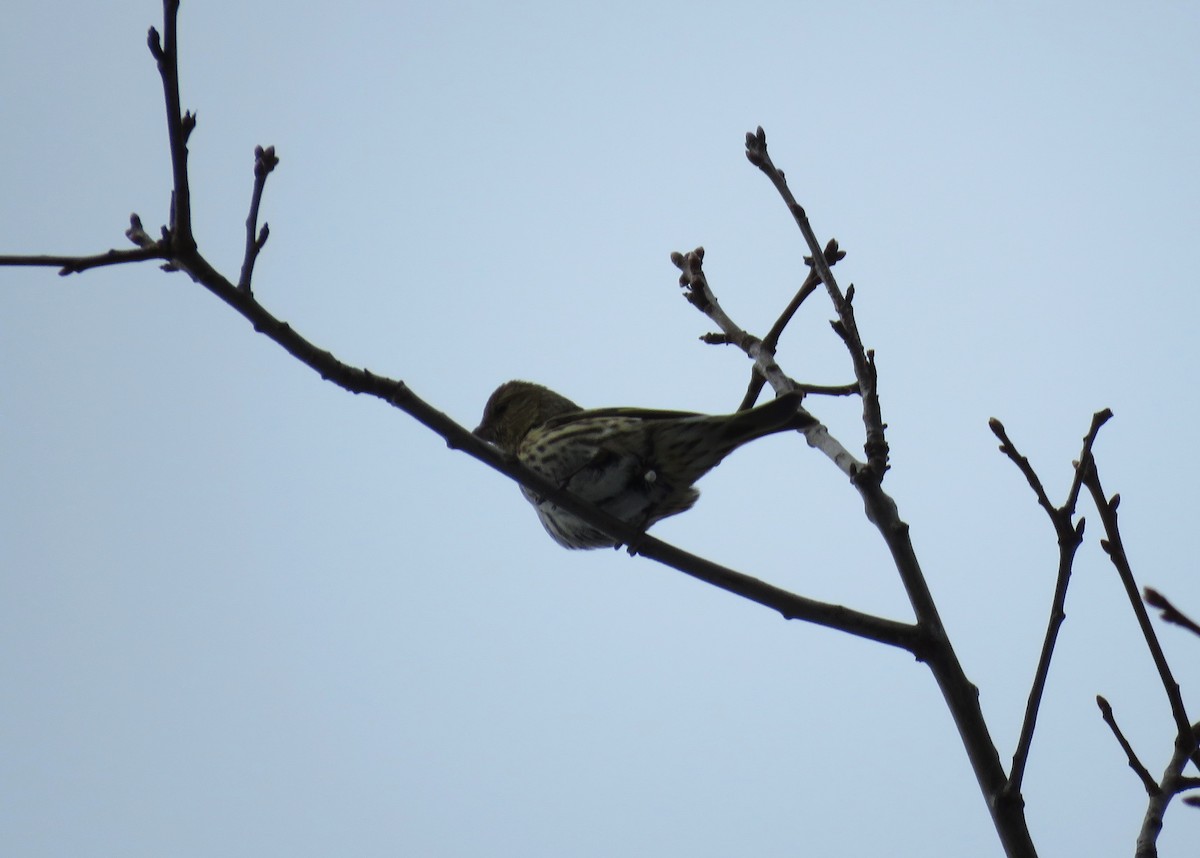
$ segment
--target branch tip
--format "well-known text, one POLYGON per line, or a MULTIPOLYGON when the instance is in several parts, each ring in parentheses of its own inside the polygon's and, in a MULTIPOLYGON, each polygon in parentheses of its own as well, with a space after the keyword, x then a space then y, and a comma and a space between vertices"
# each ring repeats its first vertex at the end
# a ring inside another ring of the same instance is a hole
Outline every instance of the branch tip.
POLYGON ((160 63, 164 61, 165 55, 162 46, 160 34, 155 27, 151 26, 148 31, 147 44, 153 58, 160 63))
POLYGON ((273 145, 267 147, 255 146, 255 177, 264 176, 272 172, 279 163, 279 159, 275 153, 275 148, 273 145))
POLYGON ((154 243, 153 239, 146 233, 140 218, 136 213, 132 213, 130 217, 130 226, 125 232, 125 236, 135 245, 142 248, 151 247, 154 243))

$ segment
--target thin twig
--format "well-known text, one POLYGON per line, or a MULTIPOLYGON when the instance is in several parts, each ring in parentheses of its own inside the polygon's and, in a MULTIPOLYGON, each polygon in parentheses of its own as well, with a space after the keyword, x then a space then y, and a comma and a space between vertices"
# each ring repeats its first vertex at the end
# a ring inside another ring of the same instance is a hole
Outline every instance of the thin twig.
POLYGON ((1156 590, 1148 587, 1143 590, 1145 603, 1163 612, 1159 615, 1163 621, 1177 625, 1187 629, 1200 636, 1200 625, 1195 622, 1176 608, 1168 599, 1156 590))
POLYGON ((192 232, 190 202, 190 190, 187 166, 187 141, 196 124, 196 116, 190 112, 182 112, 179 86, 177 24, 180 0, 163 0, 164 28, 161 40, 157 30, 151 26, 148 35, 148 46, 156 62, 163 86, 173 179, 173 188, 170 226, 172 242, 184 250, 196 248, 192 232))
POLYGON ((795 387, 806 394, 837 397, 848 396, 854 396, 859 394, 859 389, 857 383, 849 383, 841 385, 820 385, 797 382, 795 387))
POLYGON ((1105 496, 1093 458, 1089 454, 1081 462, 1083 484, 1089 489, 1099 513, 1107 538, 1101 540, 1101 545, 1118 573, 1163 685, 1177 729, 1177 742, 1190 746, 1189 755, 1200 766, 1200 751, 1184 706, 1179 686, 1173 675, 1142 600, 1124 547, 1118 524, 1119 494, 1109 499, 1105 496))
POLYGON ((1176 796, 1189 789, 1194 788, 1193 782, 1200 783, 1199 779, 1185 777, 1181 774, 1189 759, 1187 749, 1177 742, 1169 761, 1158 785, 1158 792, 1150 795, 1136 843, 1135 858, 1157 858, 1157 840, 1163 827, 1166 812, 1170 803, 1176 796))
MULTIPOLYGON (((1001 442, 999 450, 1009 458, 1021 472, 1034 492, 1038 503, 1049 516, 1057 531, 1061 533, 1062 525, 1062 512, 1051 503, 1041 481, 1028 459, 1018 451, 1008 436, 1005 428, 1000 420, 996 418, 990 418, 988 426, 1001 442)), ((1068 520, 1067 527, 1071 526, 1068 520)))
POLYGON ((1097 694, 1096 701, 1104 721, 1109 727, 1126 755, 1128 764, 1141 781, 1148 795, 1155 796, 1161 791, 1159 786, 1137 756, 1132 747, 1117 724, 1110 703, 1102 696, 1097 694))
POLYGON ((60 269, 58 273, 62 276, 78 273, 101 267, 138 262, 153 259, 166 259, 166 253, 162 247, 153 246, 124 249, 112 249, 98 254, 81 256, 57 255, 0 255, 0 266, 29 267, 55 267, 60 269))
POLYGON ((267 178, 279 162, 273 146, 264 147, 258 146, 255 150, 254 182, 250 208, 246 223, 246 241, 242 268, 237 287, 246 292, 250 291, 254 265, 258 256, 269 236, 269 227, 265 222, 260 230, 257 229, 259 210, 267 178))
MULTIPOLYGON (((772 349, 776 347, 784 330, 801 305, 822 281, 811 257, 805 257, 805 262, 809 268, 809 272, 797 293, 785 308, 764 338, 764 343, 772 349)), ((837 239, 830 239, 823 251, 823 257, 827 268, 830 269, 846 257, 846 252, 840 249, 837 239)))

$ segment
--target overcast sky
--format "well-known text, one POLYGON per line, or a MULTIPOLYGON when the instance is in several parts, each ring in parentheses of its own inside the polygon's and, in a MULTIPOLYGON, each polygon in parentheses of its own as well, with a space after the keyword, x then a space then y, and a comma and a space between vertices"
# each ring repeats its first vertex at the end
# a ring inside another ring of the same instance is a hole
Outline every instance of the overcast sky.
MULTIPOLYGON (((771 186, 742 156, 744 133, 759 125, 821 238, 842 241, 864 341, 875 350, 894 466, 887 479, 1005 763, 1011 758, 1054 586, 1056 549, 1051 525, 985 425, 999 416, 1060 501, 1093 411, 1115 410, 1095 449, 1106 491, 1122 493, 1121 522, 1137 575, 1200 618, 1194 551, 1198 350, 1200 7, 1194 3, 629 3, 282 3, 193 0, 181 12, 183 100, 200 118, 190 142, 195 223, 201 251, 236 280, 256 144, 274 144, 281 159, 262 208, 272 232, 254 280, 265 306, 340 359, 396 378, 469 427, 494 386, 513 377, 542 381, 581 403, 729 411, 740 401, 750 364, 737 351, 697 341, 712 325, 681 299, 669 253, 704 244, 709 282, 737 323, 764 333, 803 277, 803 242, 771 186)), ((546 536, 516 487, 389 407, 325 384, 192 281, 145 264, 61 279, 50 270, 0 270, 0 854, 16 856, 735 856, 1001 855, 971 769, 929 672, 904 653, 780 617, 650 562, 611 551, 565 552, 546 536)), ((121 245, 131 210, 154 232, 166 220, 170 182, 160 86, 144 37, 162 10, 153 0, 58 4, 8 0, 0 42, 0 253, 90 253, 121 245)), ((1131 856, 1146 797, 1094 706, 1103 693, 1150 771, 1160 774, 1171 752, 1172 718, 1119 583, 1096 542, 1100 521, 1085 502, 1088 526, 1025 784, 1030 826, 1043 856, 1131 856)), ((807 596, 907 621, 912 615, 883 545, 842 474, 798 438, 773 437, 738 453, 703 481, 698 507, 655 528, 654 535, 807 596)), ((786 335, 778 356, 790 375, 822 384, 853 378, 818 294, 786 335)), ((1158 624, 1193 718, 1200 718, 1200 639, 1158 624)), ((1200 812, 1173 804, 1161 843, 1163 856, 1195 854, 1200 812)), ((862 449, 857 402, 811 403, 847 447, 862 449)))

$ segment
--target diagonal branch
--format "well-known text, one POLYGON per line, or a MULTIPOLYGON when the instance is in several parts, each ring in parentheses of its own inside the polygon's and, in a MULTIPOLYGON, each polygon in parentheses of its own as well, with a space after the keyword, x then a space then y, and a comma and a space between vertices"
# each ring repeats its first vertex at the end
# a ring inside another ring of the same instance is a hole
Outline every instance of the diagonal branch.
POLYGON ((1161 619, 1166 622, 1180 626, 1200 636, 1200 625, 1181 612, 1163 595, 1154 589, 1147 587, 1144 591, 1144 599, 1147 604, 1161 611, 1161 619))
POLYGON ((1110 499, 1105 496, 1093 459, 1090 455, 1081 461, 1083 484, 1089 489, 1099 513, 1107 538, 1100 541, 1102 547, 1109 557, 1125 589, 1136 618, 1161 679, 1177 729, 1177 742, 1188 747, 1188 754, 1200 767, 1200 750, 1183 702, 1179 685, 1174 677, 1140 596, 1118 526, 1119 494, 1110 499))
POLYGON ((1141 781, 1148 795, 1155 796, 1160 792, 1160 788, 1138 757, 1116 722, 1111 705, 1103 696, 1097 694, 1096 701, 1103 718, 1126 755, 1128 764, 1141 781))
MULTIPOLYGON (((1135 858, 1157 858, 1157 840, 1163 827, 1166 810, 1175 796, 1197 786, 1197 779, 1182 777, 1182 772, 1189 759, 1189 751, 1184 743, 1176 742, 1172 756, 1160 781, 1156 782, 1139 759, 1116 722, 1111 706, 1104 697, 1097 695, 1096 699, 1104 721, 1110 728, 1126 755, 1128 764, 1142 782, 1149 799, 1141 828, 1136 841, 1135 858)), ((1193 805, 1195 799, 1183 798, 1184 803, 1193 805)), ((1192 727, 1193 733, 1200 732, 1200 723, 1192 727)))
MULTIPOLYGON (((1163 827, 1166 810, 1175 796, 1198 785, 1197 778, 1184 778, 1181 774, 1189 759, 1186 749, 1177 742, 1160 782, 1158 791, 1150 795, 1137 840, 1135 854, 1135 858, 1157 858, 1157 839, 1163 827)), ((1183 798, 1185 804, 1195 804, 1195 799, 1183 798)))

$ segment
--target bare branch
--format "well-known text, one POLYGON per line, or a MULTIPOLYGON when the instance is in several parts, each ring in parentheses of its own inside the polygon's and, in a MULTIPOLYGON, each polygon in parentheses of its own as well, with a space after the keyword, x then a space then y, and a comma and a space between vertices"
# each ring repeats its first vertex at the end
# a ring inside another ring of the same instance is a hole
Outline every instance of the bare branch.
POLYGON ((48 255, 0 255, 0 266, 27 267, 58 267, 61 277, 101 267, 145 261, 151 259, 166 259, 165 251, 156 245, 149 247, 127 249, 123 250, 111 249, 102 253, 86 256, 48 255))
POLYGON ((1148 795, 1155 796, 1161 791, 1158 785, 1145 767, 1138 758, 1132 747, 1117 724, 1110 704, 1103 696, 1097 695, 1096 700, 1104 721, 1110 728, 1127 757, 1128 765, 1140 779, 1148 795))
POLYGON ((1109 557, 1124 587, 1163 685, 1177 729, 1177 741, 1189 746, 1188 755, 1200 766, 1200 753, 1197 749, 1197 740, 1186 713, 1179 686, 1174 678, 1139 593, 1118 526, 1119 494, 1109 499, 1104 495, 1094 460, 1089 453, 1081 462, 1083 484, 1089 489, 1099 513, 1107 538, 1100 541, 1102 547, 1109 557))
POLYGON ((835 397, 859 395, 859 391, 857 383, 849 383, 841 385, 820 385, 796 382, 796 389, 800 390, 806 394, 831 396, 835 397))
POLYGON ((1001 442, 999 450, 1007 456, 1017 467, 1025 477, 1035 494, 1039 505, 1045 510, 1058 530, 1060 526, 1061 511, 1055 508, 1050 501, 1041 481, 1028 459, 1018 451, 1008 436, 1005 428, 1000 420, 992 417, 989 421, 989 427, 1001 442))
POLYGON ((1200 625, 1193 621, 1187 616, 1173 606, 1169 600, 1156 590, 1148 587, 1143 590, 1145 603, 1161 611, 1161 619, 1166 622, 1178 625, 1191 631, 1195 634, 1200 635, 1200 625))
MULTIPOLYGON (((1135 858, 1157 858, 1157 839, 1163 827, 1166 812, 1171 801, 1182 792, 1195 787, 1195 783, 1200 783, 1200 779, 1183 777, 1181 774, 1189 759, 1188 749, 1177 741, 1163 775, 1158 785, 1158 791, 1150 795, 1136 843, 1135 858)), ((1183 798, 1184 803, 1190 803, 1189 799, 1183 798)))
POLYGON ((187 167, 187 141, 196 123, 195 114, 182 112, 179 86, 177 28, 180 0, 163 0, 164 20, 164 34, 160 42, 158 31, 151 27, 148 43, 158 69, 163 86, 173 178, 173 187, 171 219, 171 240, 183 252, 195 249, 195 241, 192 233, 189 183, 187 167))
POLYGON ((256 235, 260 204, 268 175, 272 172, 279 162, 273 146, 264 148, 260 146, 255 149, 254 183, 249 213, 246 222, 246 240, 243 263, 237 287, 243 291, 250 292, 254 265, 258 255, 269 237, 269 229, 265 222, 256 235))

